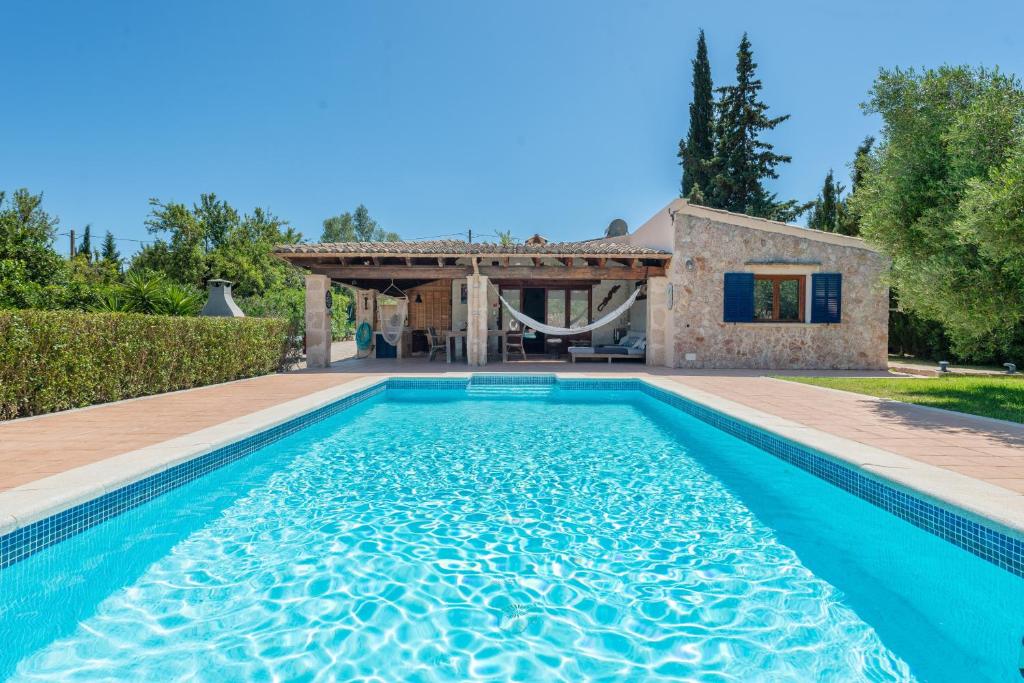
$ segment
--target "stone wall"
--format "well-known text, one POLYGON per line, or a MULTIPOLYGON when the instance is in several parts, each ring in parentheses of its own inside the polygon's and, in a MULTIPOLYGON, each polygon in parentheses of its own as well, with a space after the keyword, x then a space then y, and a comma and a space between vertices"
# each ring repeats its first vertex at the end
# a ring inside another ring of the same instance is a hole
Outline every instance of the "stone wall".
MULTIPOLYGON (((758 220, 745 217, 734 223, 724 213, 722 220, 680 213, 674 216, 675 241, 668 279, 672 286, 672 316, 674 349, 649 351, 652 356, 676 367, 695 368, 818 369, 884 369, 887 363, 888 291, 881 278, 889 264, 883 256, 854 240, 829 237, 830 242, 789 234, 798 229, 765 221, 766 229, 740 224, 758 220), (724 276, 725 272, 749 272, 769 274, 808 274, 817 272, 842 274, 842 318, 839 324, 784 323, 723 323, 724 276)), ((648 301, 649 310, 664 303, 652 297, 648 301)), ((648 314, 648 325, 657 324, 658 315, 648 314)), ((649 329, 649 336, 657 343, 657 333, 649 329)))

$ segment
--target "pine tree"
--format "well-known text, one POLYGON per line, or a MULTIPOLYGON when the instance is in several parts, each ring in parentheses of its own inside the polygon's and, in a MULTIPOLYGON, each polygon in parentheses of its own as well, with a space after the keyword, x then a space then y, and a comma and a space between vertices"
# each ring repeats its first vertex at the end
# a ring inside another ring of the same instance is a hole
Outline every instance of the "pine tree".
POLYGON ((704 191, 709 205, 718 208, 765 217, 776 218, 781 214, 788 216, 803 209, 794 201, 780 202, 764 188, 762 180, 777 178, 776 166, 791 162, 791 157, 775 153, 772 145, 760 139, 761 133, 772 130, 790 117, 786 115, 772 118, 767 117, 768 105, 758 99, 762 83, 755 75, 757 65, 754 61, 748 36, 744 33, 737 53, 736 84, 718 88, 716 135, 716 150, 712 165, 714 174, 711 186, 704 191))
POLYGON ((825 178, 822 190, 812 207, 808 222, 808 227, 813 229, 831 232, 837 232, 840 207, 841 202, 840 196, 844 188, 834 182, 834 175, 831 168, 825 178))
POLYGON ((698 38, 696 56, 692 63, 693 73, 692 77, 693 99, 689 107, 689 128, 686 139, 680 140, 678 156, 683 167, 681 196, 689 198, 693 193, 694 187, 705 188, 710 187, 710 164, 714 154, 714 116, 713 85, 704 32, 701 30, 698 38))
POLYGON ((115 266, 119 271, 122 266, 122 258, 116 246, 115 238, 111 232, 107 231, 103 242, 100 254, 102 260, 115 266))
POLYGON ((76 253, 85 255, 86 260, 91 261, 93 254, 91 238, 91 225, 88 224, 84 227, 82 239, 79 246, 76 251, 76 253))

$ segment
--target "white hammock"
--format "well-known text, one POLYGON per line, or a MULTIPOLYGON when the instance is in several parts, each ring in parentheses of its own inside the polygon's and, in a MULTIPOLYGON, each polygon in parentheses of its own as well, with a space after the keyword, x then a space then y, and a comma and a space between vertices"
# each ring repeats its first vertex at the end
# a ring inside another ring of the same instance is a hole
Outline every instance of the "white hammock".
POLYGON ((408 308, 408 298, 395 298, 392 302, 378 303, 377 309, 380 332, 389 345, 397 345, 403 331, 408 308))
POLYGON ((499 298, 509 312, 511 316, 527 327, 549 335, 559 335, 563 336, 584 333, 600 328, 612 322, 628 310, 636 300, 641 291, 638 287, 626 301, 614 310, 595 321, 583 326, 566 328, 554 327, 539 322, 514 309, 500 294, 499 298))

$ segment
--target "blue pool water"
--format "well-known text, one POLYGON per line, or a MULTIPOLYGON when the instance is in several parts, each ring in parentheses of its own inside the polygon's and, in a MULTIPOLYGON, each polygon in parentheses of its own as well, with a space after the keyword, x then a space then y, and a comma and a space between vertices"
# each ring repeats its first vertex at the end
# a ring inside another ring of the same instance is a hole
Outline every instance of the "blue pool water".
POLYGON ((390 390, 161 497, 0 571, 0 677, 15 680, 470 680, 907 680, 948 681, 1019 680, 1017 661, 1024 624, 1024 581, 746 443, 638 392, 519 387, 460 391, 390 390))

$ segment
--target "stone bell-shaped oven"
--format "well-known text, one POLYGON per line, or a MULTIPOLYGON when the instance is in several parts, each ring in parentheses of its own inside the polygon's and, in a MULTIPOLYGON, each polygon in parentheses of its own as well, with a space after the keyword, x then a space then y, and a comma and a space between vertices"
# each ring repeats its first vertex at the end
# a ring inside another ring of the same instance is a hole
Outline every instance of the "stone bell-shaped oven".
POLYGON ((244 313, 233 300, 231 289, 231 282, 221 279, 212 279, 207 282, 208 290, 208 300, 201 312, 200 315, 205 316, 234 317, 244 317, 244 313))

